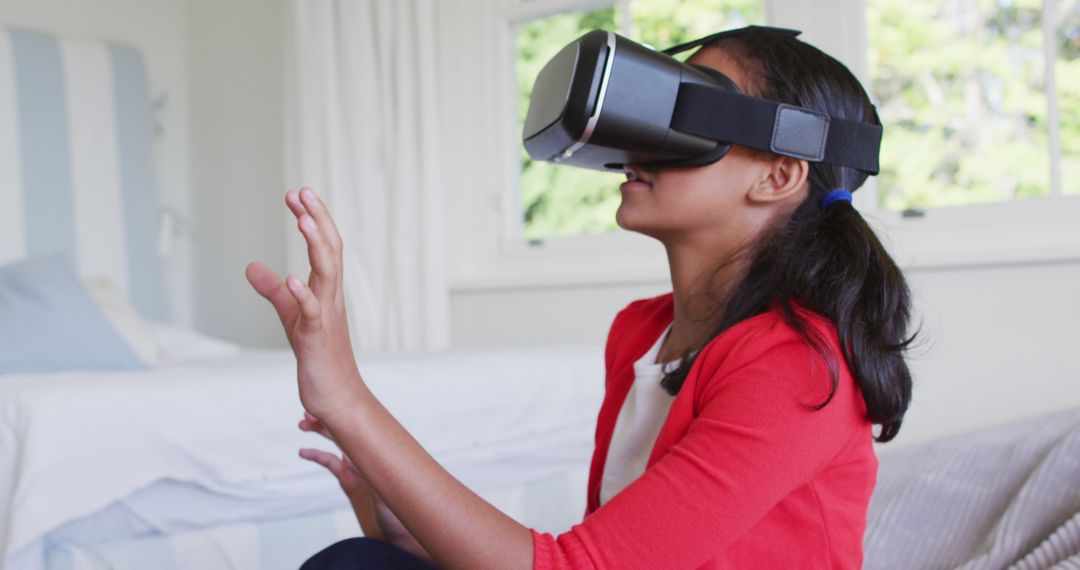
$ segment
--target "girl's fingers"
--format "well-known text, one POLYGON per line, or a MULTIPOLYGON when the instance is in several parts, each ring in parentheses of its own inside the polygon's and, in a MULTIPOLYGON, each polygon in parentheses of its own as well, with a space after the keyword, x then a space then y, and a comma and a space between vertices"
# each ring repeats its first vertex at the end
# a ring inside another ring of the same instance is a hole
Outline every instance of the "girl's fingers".
POLYGON ((301 449, 299 455, 303 458, 321 465, 326 468, 339 478, 346 473, 342 470, 346 467, 337 456, 329 452, 313 449, 301 449))
POLYGON ((328 430, 322 422, 308 411, 304 409, 304 419, 316 427, 322 433, 328 437, 330 437, 328 430))
POLYGON ((321 327, 321 310, 319 301, 308 286, 296 275, 290 274, 286 279, 286 285, 298 305, 300 314, 302 318, 301 326, 305 326, 310 330, 316 330, 321 327))
MULTIPOLYGON (((300 456, 304 458, 322 465, 333 472, 339 479, 345 476, 351 476, 364 481, 364 479, 358 468, 356 468, 347 455, 343 454, 339 457, 329 452, 312 449, 300 449, 300 456)), ((334 441, 328 434, 324 434, 329 440, 334 441)), ((302 425, 308 420, 301 420, 302 425)))
POLYGON ((364 481, 358 470, 349 463, 347 459, 340 458, 336 455, 332 453, 315 449, 306 448, 299 451, 299 455, 303 458, 321 465, 327 469, 345 486, 353 486, 364 481))
MULTIPOLYGON (((318 279, 314 282, 316 289, 322 289, 324 283, 332 286, 336 281, 337 265, 334 254, 322 233, 317 226, 316 220, 308 214, 303 214, 298 221, 298 226, 307 243, 309 259, 313 272, 318 279)), ((327 293, 331 291, 319 291, 319 298, 328 298, 321 293, 327 293)))
POLYGON ((294 215, 299 218, 307 212, 307 211, 300 199, 299 191, 288 191, 285 195, 285 200, 287 205, 294 215))
POLYGON ((329 440, 336 443, 336 442, 325 427, 320 423, 305 419, 299 421, 299 427, 302 431, 318 433, 329 440))
POLYGON ((293 297, 286 288, 283 281, 268 267, 260 261, 254 261, 247 266, 245 272, 246 277, 254 289, 271 303, 277 312, 280 319, 288 330, 297 313, 297 305, 293 297))
POLYGON ((313 216, 318 225, 323 231, 327 241, 333 249, 335 253, 340 253, 342 244, 341 238, 334 222, 321 198, 310 187, 305 187, 300 190, 299 195, 300 201, 309 214, 313 216))

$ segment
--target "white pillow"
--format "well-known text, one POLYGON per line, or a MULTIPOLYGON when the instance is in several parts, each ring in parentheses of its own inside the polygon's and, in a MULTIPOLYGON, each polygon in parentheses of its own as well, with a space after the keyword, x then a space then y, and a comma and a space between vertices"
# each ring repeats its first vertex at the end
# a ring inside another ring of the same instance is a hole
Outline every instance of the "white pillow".
POLYGON ((162 356, 152 330, 138 315, 123 293, 107 279, 101 277, 82 280, 82 285, 90 294, 109 322, 143 362, 150 366, 156 366, 161 362, 162 356))
POLYGON ((241 350, 238 345, 191 330, 154 321, 145 321, 141 319, 123 292, 110 281, 103 278, 90 278, 82 282, 111 325, 116 329, 140 359, 148 365, 157 366, 179 361, 224 355, 241 350))
POLYGON ((162 364, 179 361, 219 356, 236 352, 240 350, 240 346, 235 344, 188 329, 154 322, 149 324, 156 339, 162 364))

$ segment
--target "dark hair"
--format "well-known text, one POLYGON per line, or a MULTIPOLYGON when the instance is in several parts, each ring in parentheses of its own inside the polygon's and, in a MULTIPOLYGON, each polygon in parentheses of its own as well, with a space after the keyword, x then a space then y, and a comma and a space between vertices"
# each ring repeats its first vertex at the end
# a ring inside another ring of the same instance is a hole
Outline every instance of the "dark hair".
MULTIPOLYGON (((810 163, 808 197, 788 215, 780 215, 759 237, 721 265, 721 269, 739 258, 748 261, 744 274, 715 306, 724 310, 708 340, 749 317, 765 312, 774 303, 779 306, 786 322, 825 360, 833 383, 827 399, 811 409, 821 409, 831 401, 838 385, 839 365, 823 338, 794 310, 792 299, 834 321, 844 356, 867 405, 869 421, 882 427, 876 438, 881 443, 895 438, 911 399, 912 379, 904 357, 916 335, 907 336, 911 297, 904 275, 851 202, 838 201, 822 208, 821 198, 834 189, 854 190, 863 184, 869 173, 855 169, 822 163, 810 163)), ((875 109, 861 84, 844 65, 816 48, 790 36, 767 31, 753 31, 722 39, 702 49, 720 48, 737 60, 749 78, 747 87, 754 96, 818 110, 835 117, 880 124, 875 109)), ((693 363, 696 346, 685 352, 678 367, 665 375, 660 384, 672 395, 678 393, 693 363)))

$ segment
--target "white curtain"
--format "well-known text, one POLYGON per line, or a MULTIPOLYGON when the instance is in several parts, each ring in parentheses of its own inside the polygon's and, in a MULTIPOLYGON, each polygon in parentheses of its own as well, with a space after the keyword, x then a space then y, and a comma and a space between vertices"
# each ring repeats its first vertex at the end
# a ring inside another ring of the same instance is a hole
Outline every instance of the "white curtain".
MULTIPOLYGON (((445 268, 443 191, 438 146, 439 139, 436 90, 435 0, 290 0, 286 23, 286 176, 290 184, 311 186, 327 201, 345 243, 344 280, 353 344, 358 352, 390 352, 441 349, 449 346, 448 287, 445 268)), ((295 221, 288 221, 290 271, 307 275, 306 249, 296 235, 295 221)))

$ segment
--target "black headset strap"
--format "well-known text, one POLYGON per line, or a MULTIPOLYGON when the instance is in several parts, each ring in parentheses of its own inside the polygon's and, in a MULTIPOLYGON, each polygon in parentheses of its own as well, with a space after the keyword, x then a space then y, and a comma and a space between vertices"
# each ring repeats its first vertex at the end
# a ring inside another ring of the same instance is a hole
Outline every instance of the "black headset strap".
POLYGON ((674 55, 693 48, 698 47, 719 39, 751 31, 763 31, 790 35, 795 38, 803 32, 793 29, 765 26, 752 25, 742 28, 723 31, 712 34, 674 46, 668 48, 662 51, 668 55, 674 55))
POLYGON ((688 83, 681 85, 670 127, 678 131, 719 141, 737 144, 797 158, 855 168, 873 174, 879 171, 878 161, 882 132, 880 125, 831 117, 821 112, 754 97, 717 87, 688 83))

